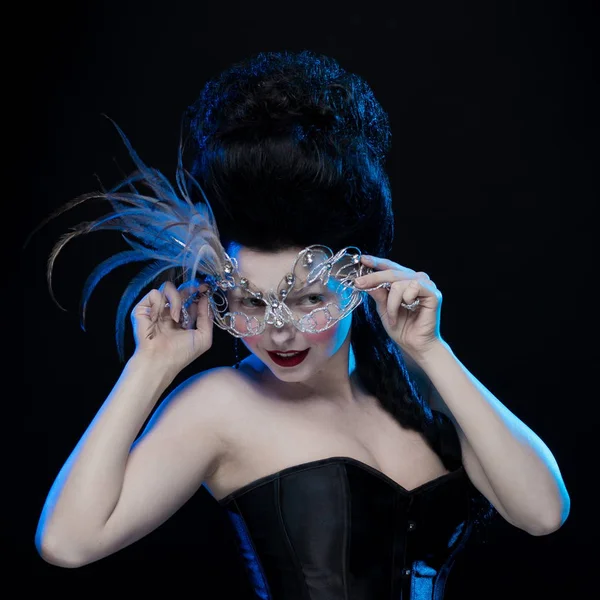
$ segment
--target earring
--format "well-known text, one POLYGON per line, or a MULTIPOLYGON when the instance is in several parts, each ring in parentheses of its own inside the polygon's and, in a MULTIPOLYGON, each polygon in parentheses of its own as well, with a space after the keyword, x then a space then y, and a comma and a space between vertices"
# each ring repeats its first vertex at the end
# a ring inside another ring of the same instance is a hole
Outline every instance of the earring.
POLYGON ((235 363, 234 367, 235 369, 239 369, 240 368, 239 364, 240 362, 239 349, 239 338, 235 337, 237 338, 234 338, 234 347, 235 363))

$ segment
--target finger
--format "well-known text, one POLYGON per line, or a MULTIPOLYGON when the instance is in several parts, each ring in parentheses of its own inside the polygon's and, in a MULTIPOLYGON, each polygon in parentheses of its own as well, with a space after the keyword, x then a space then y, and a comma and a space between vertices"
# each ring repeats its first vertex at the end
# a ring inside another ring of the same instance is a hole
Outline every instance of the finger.
POLYGON ((201 294, 198 301, 195 305, 197 313, 195 321, 196 326, 196 330, 201 332, 206 335, 211 339, 213 330, 212 314, 210 308, 209 297, 205 289, 201 294))
POLYGON ((412 296, 416 288, 416 294, 418 295, 420 286, 418 281, 415 278, 410 280, 398 281, 393 283, 388 294, 387 305, 388 319, 391 326, 395 326, 397 322, 398 314, 402 303, 409 304, 415 300, 417 296, 414 296, 410 302, 406 302, 406 298, 412 296))
POLYGON ((152 289, 143 299, 138 305, 134 311, 134 316, 141 316, 139 310, 152 322, 156 322, 161 314, 164 304, 163 295, 158 289, 152 289))
POLYGON ((437 289, 437 285, 435 283, 426 273, 422 272, 418 272, 417 275, 417 279, 423 283, 424 283, 426 287, 430 287, 435 290, 437 289))
POLYGON ((378 271, 381 270, 391 269, 394 270, 403 270, 413 272, 414 274, 414 270, 399 264, 389 259, 382 258, 369 255, 362 255, 361 260, 365 265, 375 269, 378 271))
POLYGON ((396 324, 398 315, 401 307, 407 310, 415 310, 406 307, 417 301, 424 306, 432 309, 442 301, 442 296, 438 289, 433 285, 416 279, 394 282, 391 286, 386 309, 390 315, 389 319, 391 324, 396 324))
POLYGON ((386 310, 387 302, 387 298, 389 293, 388 289, 384 288, 377 289, 364 291, 375 301, 379 311, 381 315, 386 310))
POLYGON ((360 289, 365 289, 372 288, 382 283, 387 282, 392 283, 395 281, 400 281, 415 278, 415 272, 410 270, 387 269, 383 271, 378 271, 359 277, 354 280, 354 285, 360 289))
POLYGON ((200 284, 199 280, 193 279, 183 283, 177 288, 182 297, 185 301, 198 291, 202 287, 208 287, 206 283, 200 284))
POLYGON ((199 312, 199 304, 203 295, 209 288, 207 283, 200 284, 199 280, 193 280, 180 285, 178 289, 182 297, 182 327, 187 328, 193 328, 196 323, 199 312))
POLYGON ((182 300, 181 295, 175 285, 170 281, 166 281, 161 285, 160 290, 164 298, 166 298, 171 317, 177 324, 179 322, 182 310, 182 300))
POLYGON ((420 281, 414 278, 405 289, 402 295, 401 303, 405 305, 410 305, 415 302, 424 289, 420 281))
POLYGON ((205 327, 210 319, 209 304, 209 296, 205 293, 201 292, 198 300, 195 304, 195 322, 197 328, 205 327))
POLYGON ((202 297, 197 291, 192 294, 183 302, 182 311, 181 326, 185 329, 193 328, 196 323, 199 311, 199 303, 202 297))

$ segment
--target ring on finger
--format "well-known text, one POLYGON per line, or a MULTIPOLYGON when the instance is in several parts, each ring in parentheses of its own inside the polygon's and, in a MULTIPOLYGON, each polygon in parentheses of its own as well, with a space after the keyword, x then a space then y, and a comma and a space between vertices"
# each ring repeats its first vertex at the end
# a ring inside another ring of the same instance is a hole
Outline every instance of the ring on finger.
POLYGON ((186 329, 189 327, 190 321, 190 317, 188 312, 185 306, 182 306, 181 312, 180 323, 181 321, 181 326, 186 329))
MULTIPOLYGON (((184 329, 188 327, 190 322, 190 318, 188 310, 187 311, 186 307, 184 303, 181 308, 181 313, 179 321, 181 325, 184 329)), ((166 302, 164 306, 166 308, 170 308, 171 306, 170 302, 166 302)))
MULTIPOLYGON (((192 294, 183 302, 182 307, 188 308, 190 304, 191 304, 198 299, 201 294, 199 294, 201 293, 197 291, 192 294)), ((171 306, 170 302, 167 301, 164 305, 164 308, 170 308, 171 306)))
POLYGON ((412 311, 416 310, 416 309, 420 303, 420 299, 418 297, 416 300, 409 304, 407 304, 403 302, 401 302, 401 306, 406 309, 410 311, 412 311))

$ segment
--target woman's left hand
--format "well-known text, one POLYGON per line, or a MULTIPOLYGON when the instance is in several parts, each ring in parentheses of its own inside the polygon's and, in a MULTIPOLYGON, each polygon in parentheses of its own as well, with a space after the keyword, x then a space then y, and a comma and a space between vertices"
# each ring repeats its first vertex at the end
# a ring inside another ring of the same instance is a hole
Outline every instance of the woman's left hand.
POLYGON ((442 294, 426 273, 412 270, 387 259, 363 255, 360 261, 366 266, 371 268, 375 271, 358 278, 354 281, 356 288, 371 288, 388 281, 391 285, 389 289, 381 288, 366 292, 375 300, 379 316, 388 335, 395 342, 415 360, 424 355, 432 346, 441 341, 439 324, 442 300, 442 294), (409 306, 419 302, 412 310, 405 308, 402 304, 409 306))

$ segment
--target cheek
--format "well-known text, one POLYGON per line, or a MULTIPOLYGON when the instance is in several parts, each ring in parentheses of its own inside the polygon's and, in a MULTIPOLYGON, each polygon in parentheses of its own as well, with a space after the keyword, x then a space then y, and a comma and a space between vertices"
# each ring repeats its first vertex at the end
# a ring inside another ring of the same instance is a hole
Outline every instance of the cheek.
POLYGON ((340 332, 340 325, 336 323, 336 325, 326 330, 319 333, 305 333, 304 336, 309 343, 314 345, 321 344, 326 344, 330 343, 333 339, 337 338, 340 332))
POLYGON ((256 349, 262 337, 261 335, 258 335, 254 336, 247 336, 242 338, 244 344, 250 349, 256 349))

